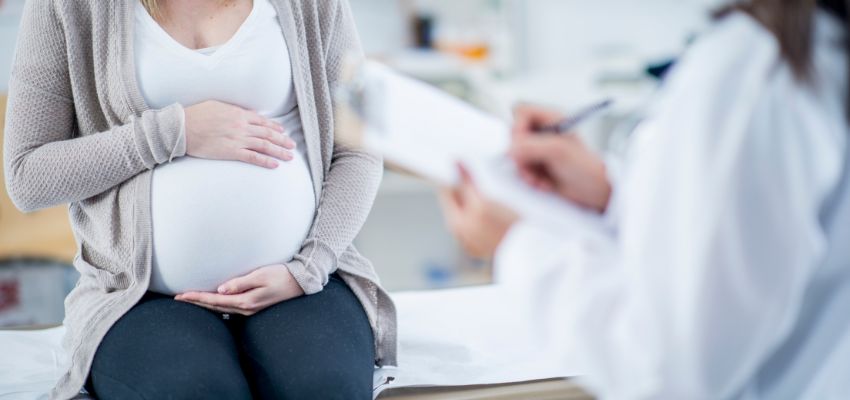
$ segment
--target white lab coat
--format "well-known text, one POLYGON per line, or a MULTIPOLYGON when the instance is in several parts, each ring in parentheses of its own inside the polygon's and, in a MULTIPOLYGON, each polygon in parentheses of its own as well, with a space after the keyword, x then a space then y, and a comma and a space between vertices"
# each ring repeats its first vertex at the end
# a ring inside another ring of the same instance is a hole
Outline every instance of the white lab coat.
POLYGON ((719 22, 690 49, 666 82, 656 108, 637 133, 621 177, 615 179, 615 195, 609 212, 610 230, 573 226, 563 236, 523 221, 510 231, 495 257, 498 278, 517 293, 543 329, 541 341, 561 336, 563 345, 551 354, 587 372, 582 382, 604 399, 702 399, 729 398, 850 399, 850 182, 846 109, 847 75, 841 23, 824 13, 817 15, 813 83, 800 84, 782 58, 775 38, 747 15, 737 14, 719 22))

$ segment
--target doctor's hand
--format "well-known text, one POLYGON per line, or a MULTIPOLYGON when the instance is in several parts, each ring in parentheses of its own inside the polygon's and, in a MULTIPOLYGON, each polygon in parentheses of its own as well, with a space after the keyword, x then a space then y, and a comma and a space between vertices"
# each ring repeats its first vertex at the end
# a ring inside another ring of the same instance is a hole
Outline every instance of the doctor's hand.
POLYGON ((188 292, 175 296, 175 300, 191 303, 218 312, 250 316, 272 305, 304 295, 303 291, 285 265, 280 264, 260 268, 244 276, 235 278, 219 286, 218 293, 200 292, 188 292))
POLYGON ((206 159, 240 161, 270 169, 278 167, 280 161, 289 161, 293 159, 292 151, 297 144, 285 134, 283 126, 252 111, 217 101, 207 101, 185 108, 185 128, 187 155, 206 159))
POLYGON ((546 125, 558 122, 562 118, 561 114, 546 109, 529 106, 521 106, 516 109, 511 150, 511 156, 515 161, 522 179, 531 186, 543 191, 553 192, 577 204, 603 213, 609 202, 612 190, 603 160, 586 146, 577 135, 536 134, 535 131, 546 125))
POLYGON ((445 189, 440 196, 447 226, 468 253, 473 256, 484 259, 491 259, 510 228, 519 218, 515 212, 499 204, 485 198, 479 191, 468 172, 465 168, 460 166, 462 181, 458 187, 451 189, 445 189))

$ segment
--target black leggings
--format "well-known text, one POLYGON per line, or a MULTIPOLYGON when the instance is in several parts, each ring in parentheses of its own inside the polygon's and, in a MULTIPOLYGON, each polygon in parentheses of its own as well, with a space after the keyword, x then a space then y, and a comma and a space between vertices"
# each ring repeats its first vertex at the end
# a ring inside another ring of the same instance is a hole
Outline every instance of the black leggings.
POLYGON ((165 399, 371 399, 374 365, 373 335, 366 314, 356 297, 342 280, 333 274, 323 292, 276 304, 250 317, 231 316, 226 321, 221 314, 159 294, 149 293, 111 328, 97 350, 86 388, 100 400, 165 399))

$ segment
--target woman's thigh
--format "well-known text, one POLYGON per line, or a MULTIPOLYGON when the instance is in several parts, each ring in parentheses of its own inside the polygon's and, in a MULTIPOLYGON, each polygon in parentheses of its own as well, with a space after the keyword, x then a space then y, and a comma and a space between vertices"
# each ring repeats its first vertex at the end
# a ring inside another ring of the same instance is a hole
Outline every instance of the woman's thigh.
POLYGON ((239 339, 243 352, 245 372, 252 384, 257 398, 266 399, 371 399, 374 367, 374 355, 373 334, 366 314, 356 297, 342 280, 334 274, 322 292, 280 303, 264 310, 244 320, 239 332, 239 339))
POLYGON ((98 348, 91 369, 88 388, 99 400, 120 399, 251 399, 250 388, 241 370, 237 347, 227 326, 220 316, 212 312, 190 304, 176 301, 170 297, 149 293, 110 329, 98 348))

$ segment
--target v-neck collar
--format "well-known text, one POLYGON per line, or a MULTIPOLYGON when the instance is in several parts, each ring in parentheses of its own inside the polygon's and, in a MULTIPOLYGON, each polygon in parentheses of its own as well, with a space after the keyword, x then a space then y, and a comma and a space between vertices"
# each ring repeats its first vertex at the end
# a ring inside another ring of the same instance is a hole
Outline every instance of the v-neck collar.
POLYGON ((168 48, 176 55, 190 59, 202 65, 207 68, 213 68, 229 53, 232 48, 237 47, 244 41, 244 39, 255 27, 261 0, 252 0, 252 8, 249 14, 236 31, 225 43, 218 45, 207 47, 217 49, 211 54, 204 54, 195 49, 191 49, 180 43, 170 34, 149 14, 140 1, 136 1, 134 14, 140 17, 142 23, 147 27, 160 43, 168 48))
MULTIPOLYGON (((320 199, 324 177, 322 150, 317 121, 310 115, 316 112, 312 101, 312 88, 309 82, 303 82, 304 70, 302 62, 308 58, 299 40, 295 17, 290 4, 291 0, 270 0, 278 15, 278 19, 290 54, 294 86, 304 133, 308 162, 313 180, 315 196, 320 199)), ((116 0, 112 3, 119 14, 113 20, 118 26, 116 30, 119 34, 120 58, 116 64, 118 75, 123 77, 125 101, 133 116, 151 110, 141 93, 136 74, 134 33, 135 21, 134 5, 140 0, 116 0)))

